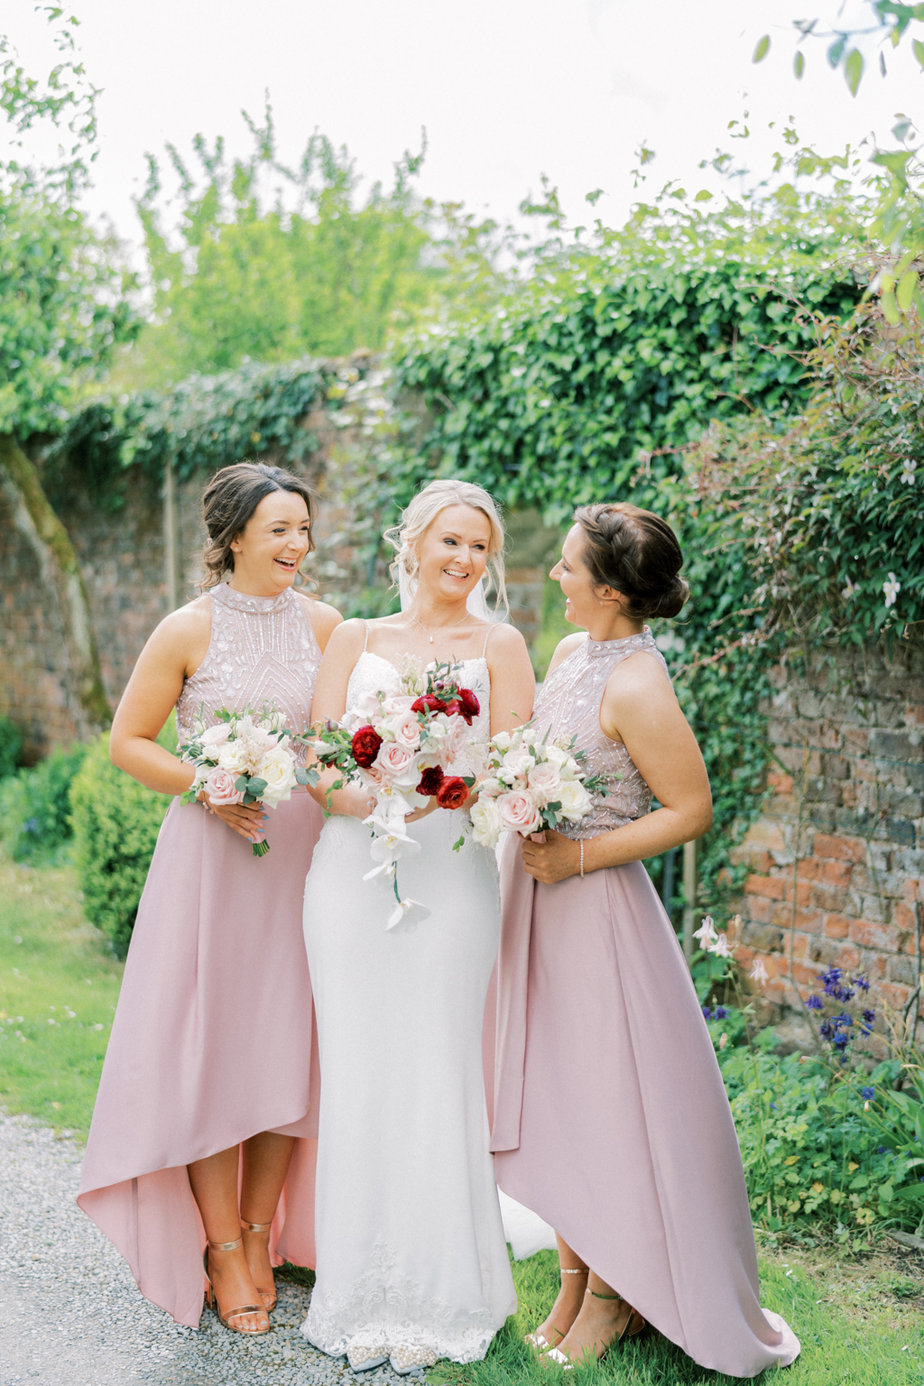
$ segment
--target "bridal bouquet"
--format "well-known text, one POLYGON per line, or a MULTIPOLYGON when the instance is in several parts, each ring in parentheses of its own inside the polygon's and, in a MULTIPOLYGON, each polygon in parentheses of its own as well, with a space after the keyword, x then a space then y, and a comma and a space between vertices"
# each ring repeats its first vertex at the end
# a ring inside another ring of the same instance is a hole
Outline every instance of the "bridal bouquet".
POLYGON ((454 773, 454 766, 464 745, 470 761, 471 744, 466 732, 480 709, 476 694, 456 682, 452 664, 437 664, 421 672, 409 665, 396 692, 379 691, 366 695, 336 724, 329 723, 315 735, 312 745, 319 764, 337 767, 343 774, 331 788, 354 782, 367 791, 375 801, 372 813, 363 821, 372 829, 371 855, 376 864, 363 879, 383 874, 391 878, 397 903, 385 927, 392 928, 411 913, 421 919, 428 913, 419 902, 401 898, 397 882, 397 861, 401 856, 419 850, 419 843, 407 833, 406 815, 433 799, 440 808, 455 809, 466 803, 475 775, 454 773))
POLYGON ((587 775, 580 766, 587 753, 574 749, 573 742, 565 738, 549 739, 548 734, 542 735, 530 724, 512 731, 497 734, 490 743, 486 778, 480 782, 478 799, 471 809, 474 842, 494 848, 502 831, 514 831, 525 837, 548 828, 556 828, 560 822, 576 823, 586 816, 592 806, 591 792, 605 792, 604 778, 598 775, 587 775))
MULTIPOLYGON (((191 739, 179 747, 180 758, 195 766, 195 779, 181 797, 181 803, 192 802, 204 789, 212 805, 249 804, 259 802, 271 809, 289 798, 296 785, 308 784, 308 772, 298 766, 292 745, 293 735, 283 724, 281 714, 265 704, 259 717, 250 709, 240 712, 218 709, 214 724, 207 724, 201 712, 191 739)), ((266 839, 251 845, 254 856, 264 856, 270 849, 266 839)))

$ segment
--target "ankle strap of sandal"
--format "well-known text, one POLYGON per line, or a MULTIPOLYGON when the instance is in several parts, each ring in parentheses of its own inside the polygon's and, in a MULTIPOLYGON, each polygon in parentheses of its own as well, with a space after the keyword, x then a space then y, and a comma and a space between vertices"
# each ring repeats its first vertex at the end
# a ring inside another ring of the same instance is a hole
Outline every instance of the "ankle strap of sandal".
POLYGON ((240 1237, 232 1241, 220 1243, 208 1240, 208 1248, 213 1251, 220 1252, 224 1252, 239 1249, 242 1245, 242 1239, 240 1237))
POLYGON ((271 1228, 272 1222, 261 1223, 251 1222, 242 1218, 240 1218, 242 1229, 252 1232, 260 1232, 258 1233, 268 1232, 271 1228))
POLYGON ((565 1267, 561 1266, 560 1271, 561 1275, 589 1275, 589 1268, 585 1267, 565 1267))

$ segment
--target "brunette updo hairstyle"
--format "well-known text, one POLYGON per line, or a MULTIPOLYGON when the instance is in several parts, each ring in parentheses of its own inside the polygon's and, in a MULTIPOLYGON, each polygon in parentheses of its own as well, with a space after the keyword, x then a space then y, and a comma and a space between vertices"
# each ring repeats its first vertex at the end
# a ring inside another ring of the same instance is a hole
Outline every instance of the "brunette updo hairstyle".
POLYGON ((389 570, 402 593, 411 591, 416 583, 418 567, 417 546, 425 531, 442 510, 454 505, 464 505, 483 512, 489 523, 490 533, 486 570, 486 590, 495 592, 495 609, 507 609, 503 550, 505 537, 502 520, 496 503, 486 490, 474 483, 451 478, 433 480, 413 498, 403 513, 399 524, 385 531, 384 537, 396 551, 389 570))
POLYGON ((689 594, 688 583, 679 575, 683 559, 677 538, 668 524, 655 514, 627 503, 585 505, 574 512, 574 521, 582 527, 585 542, 583 560, 596 585, 609 586, 625 597, 624 612, 630 619, 642 621, 659 617, 673 617, 681 610, 689 594))
POLYGON ((202 556, 207 575, 199 586, 206 590, 219 583, 227 573, 233 572, 234 562, 231 543, 242 533, 262 498, 276 491, 289 491, 302 497, 307 506, 309 519, 309 553, 314 549, 312 530, 316 514, 316 501, 313 493, 304 481, 282 468, 264 463, 241 462, 220 469, 210 480, 203 495, 202 514, 209 538, 202 556))

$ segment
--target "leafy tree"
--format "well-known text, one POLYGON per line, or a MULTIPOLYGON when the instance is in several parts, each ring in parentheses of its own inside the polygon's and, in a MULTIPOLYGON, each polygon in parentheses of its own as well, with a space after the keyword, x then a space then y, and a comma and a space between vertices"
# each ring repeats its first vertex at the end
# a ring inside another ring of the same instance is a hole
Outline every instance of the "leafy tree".
POLYGON ((6 38, 0 34, 0 110, 5 118, 13 153, 0 164, 0 431, 0 482, 17 525, 36 549, 44 581, 57 593, 67 629, 85 730, 108 720, 109 708, 102 687, 85 592, 74 548, 44 493, 39 476, 22 445, 31 434, 59 430, 82 385, 100 375, 115 344, 134 329, 128 297, 131 282, 110 239, 95 232, 73 202, 88 180, 95 132, 95 95, 77 55, 73 21, 59 9, 49 9, 49 20, 61 60, 43 82, 25 72, 6 38), (40 167, 21 155, 27 136, 43 124, 52 126, 60 141, 58 163, 40 167))
POLYGON ((272 112, 267 103, 262 125, 243 114, 254 143, 247 158, 229 160, 221 137, 211 144, 200 134, 194 138, 192 163, 171 144, 166 153, 177 185, 174 201, 168 200, 161 162, 149 155, 147 185, 137 204, 144 232, 155 315, 123 373, 128 382, 147 388, 171 384, 188 374, 226 371, 248 360, 271 363, 308 355, 332 357, 361 348, 380 349, 394 323, 412 319, 453 294, 488 291, 498 276, 493 265, 496 227, 468 218, 459 208, 418 199, 412 184, 424 154, 406 154, 397 163, 390 189, 377 182, 363 197, 359 177, 348 153, 319 132, 312 135, 294 168, 279 162, 272 112))
MULTIPOLYGON (((880 294, 884 313, 893 326, 914 303, 918 317, 924 317, 924 294, 921 281, 921 262, 924 257, 924 146, 910 118, 900 114, 892 130, 895 145, 877 147, 872 160, 886 175, 880 187, 870 229, 886 249, 884 262, 878 266, 872 287, 880 294)), ((887 49, 896 49, 908 35, 915 60, 924 70, 924 4, 893 0, 867 0, 869 22, 858 25, 823 25, 817 16, 793 21, 799 37, 793 59, 794 74, 801 79, 807 70, 806 50, 814 41, 826 44, 826 58, 831 67, 842 71, 851 93, 856 96, 867 67, 860 40, 879 38, 878 65, 883 77, 888 71, 887 49)), ((771 49, 770 35, 761 36, 754 51, 754 62, 764 61, 771 49)))

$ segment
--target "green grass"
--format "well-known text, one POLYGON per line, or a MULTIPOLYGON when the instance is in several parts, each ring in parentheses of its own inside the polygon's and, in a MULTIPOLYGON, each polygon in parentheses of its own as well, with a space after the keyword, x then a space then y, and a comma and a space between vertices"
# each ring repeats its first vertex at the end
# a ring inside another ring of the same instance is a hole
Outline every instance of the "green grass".
POLYGON ((84 920, 73 869, 68 865, 38 868, 13 864, 5 854, 0 854, 0 1104, 10 1112, 31 1114, 49 1126, 82 1139, 86 1137, 123 969, 107 950, 104 937, 84 920))
MULTIPOLYGON (((51 1127, 85 1138, 121 978, 122 965, 112 957, 101 934, 84 921, 73 870, 69 865, 39 868, 15 865, 0 852, 0 1104, 9 1111, 28 1113, 51 1127)), ((781 1249, 765 1238, 761 1263, 763 1304, 785 1315, 803 1342, 803 1355, 784 1377, 788 1386, 920 1386, 924 1379, 924 1257, 888 1248, 888 1242, 862 1257, 843 1257, 840 1251, 781 1249)), ((523 1334, 537 1325, 554 1298, 557 1278, 553 1253, 542 1253, 513 1267, 520 1304, 516 1317, 501 1331, 484 1362, 463 1366, 442 1362, 427 1378, 444 1386, 507 1386, 548 1381, 548 1376, 521 1342, 523 1334)), ((733 1380, 699 1368, 659 1335, 650 1332, 613 1353, 601 1366, 577 1371, 573 1380, 639 1386, 715 1386, 733 1380)), ((287 1266, 283 1274, 310 1286, 313 1273, 287 1266)))
MULTIPOLYGON (((924 1378, 924 1279, 908 1260, 881 1250, 875 1256, 840 1263, 816 1251, 812 1257, 770 1249, 761 1258, 762 1303, 785 1317, 802 1341, 802 1355, 780 1380, 788 1386, 920 1386, 924 1378)), ((549 1383, 550 1373, 522 1343, 522 1335, 541 1321, 557 1290, 556 1257, 548 1251, 513 1266, 520 1309, 496 1338, 484 1362, 464 1365, 442 1363, 427 1375, 430 1382, 453 1386, 515 1386, 521 1383, 549 1383)), ((699 1367, 665 1339, 650 1330, 610 1354, 600 1365, 579 1369, 567 1380, 640 1386, 717 1386, 737 1380, 699 1367)))

